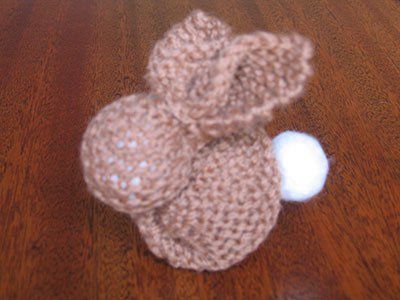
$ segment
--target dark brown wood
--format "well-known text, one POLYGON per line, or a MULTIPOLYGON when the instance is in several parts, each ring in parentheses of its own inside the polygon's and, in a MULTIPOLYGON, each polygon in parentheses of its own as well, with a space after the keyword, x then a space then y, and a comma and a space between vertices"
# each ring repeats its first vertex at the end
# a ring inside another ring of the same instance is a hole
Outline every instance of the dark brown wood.
POLYGON ((0 8, 0 299, 233 299, 399 299, 400 289, 400 2, 387 0, 305 0, 171 1, 96 0, 90 1, 1 0, 0 8), (267 130, 273 135, 288 129, 307 131, 319 138, 330 158, 331 170, 325 189, 316 199, 305 204, 284 204, 277 226, 260 249, 238 266, 219 273, 199 273, 173 269, 150 254, 130 219, 98 203, 87 191, 80 172, 79 147, 81 137, 90 118, 102 107, 120 96, 145 90, 143 76, 151 47, 172 24, 180 20, 195 7, 213 12, 233 26, 239 33, 258 29, 276 31, 297 31, 310 37, 316 45, 315 74, 303 99, 278 112, 267 130))

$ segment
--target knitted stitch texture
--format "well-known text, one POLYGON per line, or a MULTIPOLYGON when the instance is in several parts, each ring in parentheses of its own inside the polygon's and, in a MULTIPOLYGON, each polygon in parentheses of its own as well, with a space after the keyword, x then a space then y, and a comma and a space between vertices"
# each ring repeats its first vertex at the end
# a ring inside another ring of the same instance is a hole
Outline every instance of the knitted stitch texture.
POLYGON ((274 158, 271 149, 271 143, 262 128, 247 135, 234 135, 216 140, 200 150, 195 157, 192 171, 194 175, 189 185, 176 200, 165 206, 139 218, 137 222, 144 237, 151 250, 158 256, 167 259, 173 266, 189 268, 200 270, 218 270, 227 268, 241 260, 249 253, 255 250, 266 237, 276 222, 280 207, 280 179, 274 158))
POLYGON ((139 94, 125 97, 105 107, 90 123, 84 135, 81 149, 84 177, 90 190, 98 199, 119 211, 128 213, 136 223, 148 246, 155 255, 168 261, 172 266, 199 270, 223 270, 239 262, 258 247, 276 223, 280 208, 280 177, 269 138, 262 127, 272 117, 272 109, 302 94, 307 79, 312 73, 309 60, 312 56, 312 45, 308 40, 297 34, 285 35, 262 32, 235 36, 227 24, 201 11, 195 11, 182 22, 173 26, 155 46, 151 54, 146 77, 151 88, 150 94, 139 94))

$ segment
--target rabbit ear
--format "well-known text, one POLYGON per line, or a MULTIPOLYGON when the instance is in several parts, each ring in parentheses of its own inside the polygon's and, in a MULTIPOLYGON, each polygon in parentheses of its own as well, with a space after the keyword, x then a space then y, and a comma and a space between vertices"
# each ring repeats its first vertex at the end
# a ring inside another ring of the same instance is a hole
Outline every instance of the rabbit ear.
MULTIPOLYGON (((146 78, 152 90, 166 101, 170 106, 172 111, 180 120, 189 122, 186 110, 188 99, 188 92, 198 74, 206 73, 209 67, 210 60, 218 55, 219 51, 228 45, 231 33, 231 28, 217 18, 204 12, 199 10, 195 10, 183 21, 173 26, 155 46, 150 56, 146 78)), ((195 111, 199 112, 200 108, 196 108, 195 111)))
POLYGON ((200 102, 209 104, 213 109, 196 121, 198 129, 212 136, 218 136, 245 128, 251 127, 260 122, 264 123, 272 118, 272 111, 274 107, 289 102, 289 100, 300 96, 308 78, 313 73, 309 61, 313 54, 312 44, 305 38, 297 34, 287 35, 279 35, 263 32, 257 32, 252 34, 238 36, 231 41, 227 47, 220 52, 218 58, 210 64, 209 72, 201 74, 190 91, 189 98, 198 98, 200 102))
POLYGON ((168 104, 169 109, 179 120, 188 125, 191 130, 204 136, 218 137, 238 130, 252 127, 257 123, 264 123, 272 118, 272 111, 275 106, 285 103, 301 94, 308 78, 312 73, 309 61, 313 54, 313 47, 307 39, 297 34, 288 35, 259 32, 234 37, 226 24, 216 18, 201 11, 195 11, 181 23, 174 26, 156 45, 151 55, 148 67, 147 79, 153 91, 168 104))

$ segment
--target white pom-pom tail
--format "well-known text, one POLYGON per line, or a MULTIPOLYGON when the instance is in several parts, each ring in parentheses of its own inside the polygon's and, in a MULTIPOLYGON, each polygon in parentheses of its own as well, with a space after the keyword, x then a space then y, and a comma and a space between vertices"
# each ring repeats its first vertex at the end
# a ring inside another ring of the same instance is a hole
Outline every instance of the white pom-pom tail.
POLYGON ((279 169, 281 174, 282 184, 281 190, 283 199, 289 201, 306 201, 321 191, 325 183, 329 168, 329 164, 326 156, 318 140, 308 134, 292 131, 287 131, 280 134, 273 139, 273 146, 279 169))

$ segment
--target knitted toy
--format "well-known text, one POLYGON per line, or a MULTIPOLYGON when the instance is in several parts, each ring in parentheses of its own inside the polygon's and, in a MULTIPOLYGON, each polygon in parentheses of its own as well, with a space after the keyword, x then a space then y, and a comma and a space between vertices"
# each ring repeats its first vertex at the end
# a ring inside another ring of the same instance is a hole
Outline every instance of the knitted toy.
POLYGON ((216 18, 201 11, 195 11, 182 22, 172 27, 155 46, 151 54, 146 78, 151 88, 151 93, 127 96, 106 106, 90 123, 83 137, 81 152, 85 180, 95 197, 119 211, 129 214, 137 225, 148 246, 155 255, 168 261, 172 266, 200 270, 223 270, 241 261, 264 241, 276 222, 281 207, 280 200, 304 200, 319 192, 324 184, 328 169, 327 160, 318 142, 310 136, 293 132, 282 133, 272 142, 263 128, 272 117, 273 109, 301 95, 307 79, 313 73, 309 64, 313 51, 311 43, 302 36, 295 34, 275 34, 262 32, 234 36, 230 27, 216 18))

